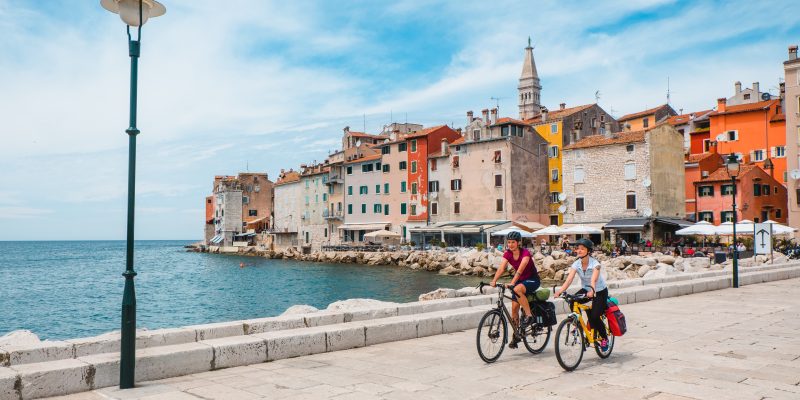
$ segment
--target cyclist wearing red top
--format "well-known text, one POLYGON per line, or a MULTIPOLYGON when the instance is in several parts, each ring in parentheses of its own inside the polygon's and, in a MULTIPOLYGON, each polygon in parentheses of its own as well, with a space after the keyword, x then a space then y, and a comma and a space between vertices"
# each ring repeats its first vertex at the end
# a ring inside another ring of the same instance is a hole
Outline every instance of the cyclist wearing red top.
MULTIPOLYGON (((533 321, 530 305, 525 294, 535 292, 540 286, 540 280, 535 266, 530 253, 527 249, 520 248, 521 236, 520 232, 512 231, 506 236, 507 246, 507 250, 503 256, 503 260, 492 281, 490 286, 495 287, 498 279, 506 272, 507 265, 511 264, 515 271, 514 277, 508 287, 512 289, 512 324, 516 327, 520 323, 519 318, 519 310, 521 304, 525 317, 521 322, 523 327, 530 325, 533 321)), ((515 334, 508 346, 515 349, 520 339, 515 334)))

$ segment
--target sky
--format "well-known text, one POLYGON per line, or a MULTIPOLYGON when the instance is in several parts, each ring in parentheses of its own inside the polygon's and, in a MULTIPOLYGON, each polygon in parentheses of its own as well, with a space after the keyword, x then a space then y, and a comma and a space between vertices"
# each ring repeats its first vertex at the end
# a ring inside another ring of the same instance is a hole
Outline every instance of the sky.
MULTIPOLYGON (((143 26, 139 79, 136 203, 136 239, 202 239, 205 196, 210 194, 214 175, 233 175, 241 171, 266 172, 273 181, 281 170, 323 159, 340 144, 344 126, 375 133, 392 121, 463 127, 467 113, 499 105, 501 116, 517 117, 517 85, 529 35, 543 89, 541 102, 550 109, 596 102, 616 117, 666 103, 668 79, 672 107, 685 112, 715 107, 717 98, 731 96, 737 79, 747 88, 755 82, 775 95, 789 44, 800 44, 800 5, 795 1, 541 1, 467 0, 349 1, 184 0, 164 2, 168 12, 143 26)), ((127 127, 130 65, 124 23, 100 7, 99 1, 50 0, 46 1, 0 0, 0 240, 124 240, 126 227, 128 147, 127 127)))

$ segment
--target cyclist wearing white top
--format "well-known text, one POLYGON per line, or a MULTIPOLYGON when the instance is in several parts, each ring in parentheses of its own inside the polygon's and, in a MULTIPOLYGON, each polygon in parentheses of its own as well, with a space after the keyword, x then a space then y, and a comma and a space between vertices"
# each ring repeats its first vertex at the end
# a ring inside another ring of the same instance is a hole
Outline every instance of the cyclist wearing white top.
POLYGON ((606 329, 596 329, 603 326, 601 318, 606 309, 608 298, 608 290, 605 280, 600 273, 601 264, 595 259, 590 256, 594 244, 589 239, 581 239, 576 242, 577 247, 576 252, 579 258, 572 264, 568 275, 562 287, 555 292, 556 297, 565 291, 573 282, 575 275, 580 276, 582 288, 575 294, 580 294, 585 293, 587 297, 592 299, 592 307, 589 313, 589 323, 600 335, 602 339, 599 344, 604 352, 607 348, 608 344, 606 329))

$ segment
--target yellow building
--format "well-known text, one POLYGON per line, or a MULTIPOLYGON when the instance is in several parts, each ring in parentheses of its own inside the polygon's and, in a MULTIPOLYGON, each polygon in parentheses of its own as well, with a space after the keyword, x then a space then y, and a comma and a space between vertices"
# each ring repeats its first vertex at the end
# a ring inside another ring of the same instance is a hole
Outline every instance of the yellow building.
POLYGON ((672 116, 676 116, 677 112, 668 104, 664 104, 657 107, 642 111, 622 116, 617 121, 626 127, 625 130, 632 131, 636 131, 650 128, 672 116))

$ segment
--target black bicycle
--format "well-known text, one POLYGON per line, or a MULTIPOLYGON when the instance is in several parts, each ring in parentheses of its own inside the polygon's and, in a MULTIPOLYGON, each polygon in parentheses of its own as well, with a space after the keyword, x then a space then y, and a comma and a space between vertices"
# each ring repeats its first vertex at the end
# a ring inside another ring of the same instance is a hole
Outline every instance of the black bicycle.
MULTIPOLYGON (((496 284, 500 289, 497 303, 497 307, 487 312, 481 319, 478 327, 476 340, 478 353, 482 360, 488 363, 494 362, 499 358, 508 342, 508 321, 512 318, 504 303, 505 298, 511 300, 511 297, 505 295, 506 290, 511 290, 504 284, 496 284)), ((546 319, 534 312, 534 323, 522 329, 518 326, 515 327, 513 334, 520 338, 529 352, 533 354, 539 354, 544 350, 550 338, 552 327, 546 319)), ((482 294, 484 286, 490 286, 482 281, 478 286, 482 294)), ((533 312, 536 305, 532 301, 530 305, 533 312)))

